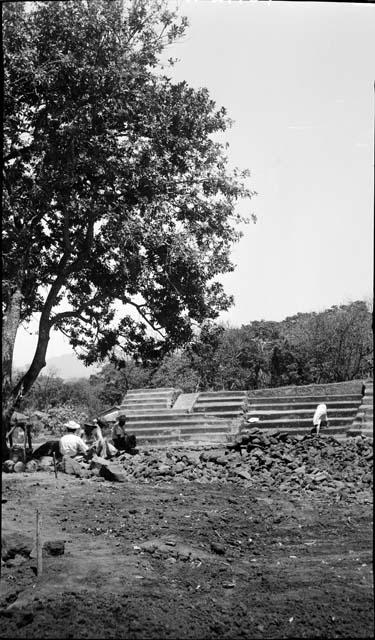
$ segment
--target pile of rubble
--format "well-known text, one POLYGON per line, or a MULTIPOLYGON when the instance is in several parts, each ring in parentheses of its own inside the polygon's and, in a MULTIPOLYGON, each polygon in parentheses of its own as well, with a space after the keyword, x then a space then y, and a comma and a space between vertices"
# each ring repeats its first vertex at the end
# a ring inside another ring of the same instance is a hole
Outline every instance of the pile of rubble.
MULTIPOLYGON (((282 432, 266 433, 257 428, 240 433, 233 444, 214 449, 208 446, 191 448, 183 447, 156 449, 144 449, 135 455, 124 453, 110 461, 94 456, 93 460, 85 464, 69 459, 61 470, 85 478, 96 476, 121 482, 132 479, 145 482, 165 480, 175 480, 205 482, 246 482, 290 491, 303 489, 310 490, 321 488, 333 492, 361 490, 372 486, 373 440, 361 435, 341 441, 331 436, 296 436, 282 432)), ((37 463, 37 468, 53 469, 52 459, 47 456, 37 463)), ((30 472, 37 469, 29 464, 23 469, 30 472)))
POLYGON ((182 479, 186 481, 211 482, 248 482, 286 489, 312 489, 323 486, 334 491, 347 488, 354 489, 367 488, 372 485, 372 469, 373 447, 372 439, 361 436, 340 441, 330 436, 315 437, 309 436, 295 436, 280 432, 266 434, 259 429, 252 429, 241 434, 234 445, 219 449, 190 450, 182 449, 144 451, 135 456, 124 455, 119 456, 127 475, 138 480, 182 479))

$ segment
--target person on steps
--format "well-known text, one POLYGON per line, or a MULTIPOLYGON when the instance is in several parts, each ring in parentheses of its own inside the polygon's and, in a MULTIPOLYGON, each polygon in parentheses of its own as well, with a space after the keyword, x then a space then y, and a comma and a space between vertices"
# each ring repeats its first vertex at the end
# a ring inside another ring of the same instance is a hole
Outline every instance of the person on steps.
POLYGON ((328 425, 327 408, 326 404, 322 403, 317 406, 314 414, 313 421, 313 426, 311 430, 311 435, 319 435, 321 427, 327 427, 328 425))

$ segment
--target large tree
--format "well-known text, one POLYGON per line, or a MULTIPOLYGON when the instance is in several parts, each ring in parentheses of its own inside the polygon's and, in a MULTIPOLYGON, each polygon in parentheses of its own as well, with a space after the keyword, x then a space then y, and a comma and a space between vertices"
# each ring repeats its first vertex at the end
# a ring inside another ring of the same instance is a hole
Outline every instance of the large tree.
POLYGON ((163 0, 112 0, 77 0, 60 2, 3 3, 4 94, 3 259, 3 429, 22 396, 26 394, 44 366, 51 328, 65 332, 74 348, 83 350, 86 363, 118 355, 120 347, 124 355, 138 353, 147 359, 191 339, 193 324, 215 317, 232 303, 214 277, 232 269, 229 254, 232 243, 239 238, 236 201, 253 195, 246 185, 247 172, 228 169, 225 147, 214 138, 230 124, 224 108, 217 108, 206 89, 193 90, 184 82, 174 83, 158 62, 165 47, 184 34, 187 21, 178 19, 163 0), (21 323, 26 323, 39 313, 38 342, 31 365, 16 385, 12 381, 12 361, 16 333, 21 323))

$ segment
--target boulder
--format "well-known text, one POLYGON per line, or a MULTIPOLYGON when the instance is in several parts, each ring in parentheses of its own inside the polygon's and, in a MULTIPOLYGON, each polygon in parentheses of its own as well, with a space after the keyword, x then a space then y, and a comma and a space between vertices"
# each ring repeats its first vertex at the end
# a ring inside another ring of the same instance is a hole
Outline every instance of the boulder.
POLYGON ((182 461, 194 466, 198 465, 200 462, 200 451, 187 451, 182 455, 181 459, 182 461))
POLYGON ((5 460, 2 465, 2 469, 5 473, 9 473, 13 472, 15 463, 13 460, 7 459, 9 460, 5 460))
POLYGON ((1 556, 2 560, 6 561, 14 558, 18 555, 29 557, 34 544, 31 536, 18 532, 10 532, 6 533, 3 533, 1 537, 1 556))
POLYGON ((99 471, 99 475, 105 479, 111 481, 123 482, 126 480, 126 476, 125 472, 123 468, 120 464, 111 462, 103 458, 98 456, 94 456, 91 461, 90 465, 90 469, 99 471))
POLYGON ((246 470, 242 469, 238 469, 237 471, 236 469, 236 474, 243 479, 247 480, 251 480, 252 478, 252 477, 246 470))
POLYGON ((20 473, 24 472, 26 467, 24 463, 21 461, 19 461, 14 464, 13 471, 16 473, 20 473))
POLYGON ((211 550, 215 553, 219 555, 224 555, 226 551, 226 550, 225 546, 221 544, 214 541, 210 543, 211 550))
POLYGON ((157 471, 158 475, 170 475, 171 471, 171 467, 169 465, 165 464, 161 464, 157 467, 157 471))
POLYGON ((38 462, 35 460, 33 459, 26 463, 26 472, 36 472, 38 469, 38 462))
POLYGON ((63 555, 65 550, 65 541, 63 540, 50 540, 43 543, 43 552, 44 554, 52 556, 63 555))
POLYGON ((65 473, 69 475, 74 475, 78 477, 82 477, 83 471, 78 461, 68 456, 64 456, 59 466, 61 470, 65 473))
POLYGON ((180 462, 177 462, 174 468, 175 472, 175 473, 179 473, 183 472, 186 468, 186 466, 182 461, 178 461, 180 462))
POLYGON ((46 470, 52 467, 53 467, 53 457, 48 455, 49 456, 45 455, 45 456, 40 457, 38 461, 39 463, 39 468, 42 470, 46 470))

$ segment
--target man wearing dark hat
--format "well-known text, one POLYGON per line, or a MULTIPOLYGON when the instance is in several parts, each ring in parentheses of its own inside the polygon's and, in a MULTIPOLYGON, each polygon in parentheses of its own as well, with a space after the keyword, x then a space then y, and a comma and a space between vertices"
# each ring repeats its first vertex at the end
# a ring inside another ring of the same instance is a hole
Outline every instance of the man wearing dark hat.
POLYGON ((136 437, 132 434, 128 434, 126 431, 126 415, 123 414, 118 416, 117 420, 117 424, 113 426, 112 433, 112 440, 115 446, 118 450, 123 451, 130 453, 135 451, 136 443, 136 437))
POLYGON ((91 453, 95 453, 99 456, 104 458, 116 456, 117 449, 106 440, 103 435, 98 421, 95 419, 91 422, 84 423, 84 430, 83 439, 91 453))

